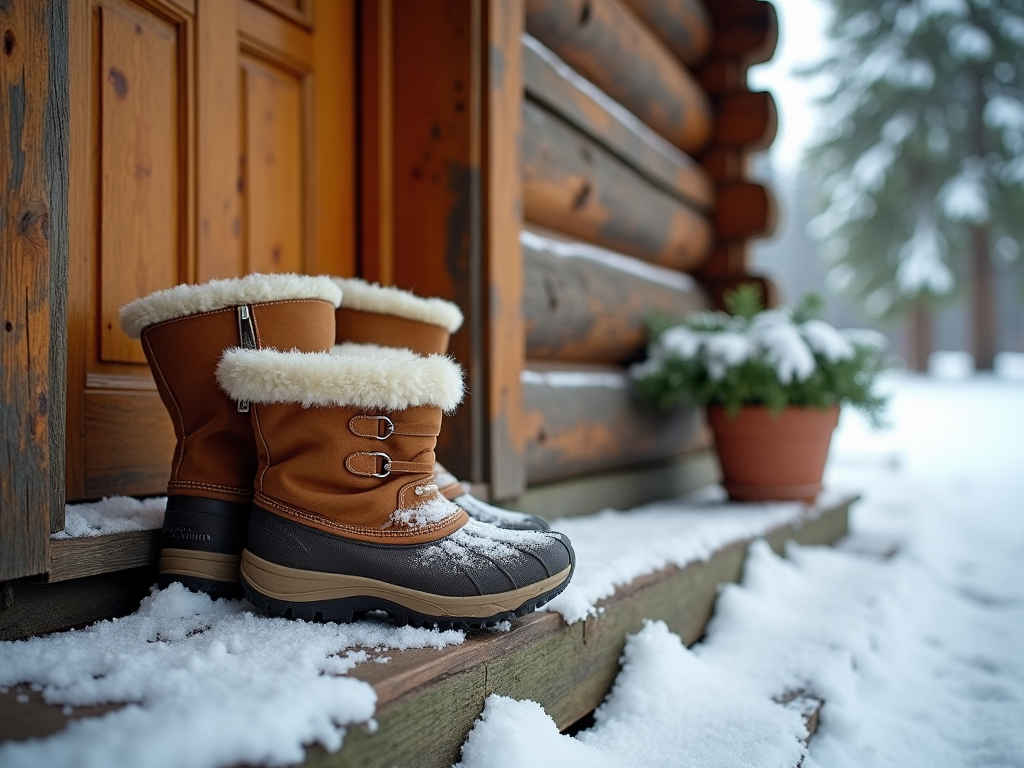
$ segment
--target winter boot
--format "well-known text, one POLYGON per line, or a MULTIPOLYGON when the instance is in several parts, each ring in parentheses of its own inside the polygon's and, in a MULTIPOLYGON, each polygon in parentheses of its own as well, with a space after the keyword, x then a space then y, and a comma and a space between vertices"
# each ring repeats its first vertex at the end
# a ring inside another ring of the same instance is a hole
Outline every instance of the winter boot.
POLYGON ((434 450, 443 412, 453 410, 462 397, 461 371, 453 361, 441 356, 419 357, 335 355, 236 349, 227 351, 217 370, 218 381, 233 399, 249 402, 259 456, 254 503, 241 568, 244 594, 252 603, 270 612, 295 618, 346 622, 367 611, 387 611, 397 622, 472 629, 526 614, 563 591, 575 566, 571 547, 564 535, 548 532, 504 530, 469 519, 466 512, 440 494, 433 480, 434 450))
MULTIPOLYGON (((406 348, 420 355, 447 354, 450 336, 462 326, 463 316, 458 306, 451 302, 437 298, 423 298, 405 290, 368 283, 360 279, 335 278, 335 282, 345 294, 344 304, 336 312, 337 353, 368 354, 376 348, 406 348)), ((540 517, 505 510, 486 503, 474 497, 458 479, 437 462, 434 472, 441 493, 464 509, 473 518, 500 527, 513 530, 550 530, 550 525, 540 517)))
POLYGON ((334 340, 334 311, 341 299, 341 290, 327 278, 287 274, 253 276, 213 281, 200 285, 180 285, 133 301, 120 310, 121 325, 131 338, 140 338, 162 400, 174 424, 177 443, 171 466, 158 576, 163 587, 174 581, 218 597, 240 594, 239 565, 252 499, 258 457, 247 403, 232 401, 218 386, 214 371, 225 349, 232 347, 296 349, 309 352, 329 350, 334 340))

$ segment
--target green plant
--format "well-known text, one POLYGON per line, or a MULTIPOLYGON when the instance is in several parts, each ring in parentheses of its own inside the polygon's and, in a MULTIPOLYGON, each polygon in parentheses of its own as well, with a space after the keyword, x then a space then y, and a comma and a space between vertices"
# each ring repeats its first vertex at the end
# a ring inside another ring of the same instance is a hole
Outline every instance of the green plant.
POLYGON ((632 368, 636 390, 642 399, 665 409, 685 398, 695 405, 723 405, 732 416, 744 405, 763 405, 775 413, 789 405, 824 408, 843 403, 864 411, 874 425, 880 425, 886 400, 875 392, 878 375, 885 369, 879 335, 862 331, 839 331, 818 318, 823 303, 816 294, 808 294, 795 307, 765 310, 759 285, 743 283, 724 297, 728 312, 700 312, 689 315, 682 324, 668 326, 654 318, 648 359, 632 368))

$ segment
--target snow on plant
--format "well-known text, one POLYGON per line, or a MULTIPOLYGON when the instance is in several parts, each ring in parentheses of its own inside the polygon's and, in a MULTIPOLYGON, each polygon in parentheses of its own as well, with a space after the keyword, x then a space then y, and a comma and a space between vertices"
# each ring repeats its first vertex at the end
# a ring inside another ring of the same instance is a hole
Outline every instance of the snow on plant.
POLYGON ((684 398, 697 405, 724 405, 732 415, 743 405, 765 405, 775 413, 789 405, 824 408, 845 403, 861 409, 878 425, 885 400, 874 392, 877 377, 884 367, 882 356, 884 337, 866 331, 840 331, 816 317, 821 308, 821 299, 812 293, 793 308, 764 309, 760 287, 745 283, 725 296, 728 312, 703 311, 690 315, 682 324, 672 325, 662 320, 654 321, 656 338, 651 342, 648 359, 630 369, 638 392, 643 399, 666 409, 684 398))

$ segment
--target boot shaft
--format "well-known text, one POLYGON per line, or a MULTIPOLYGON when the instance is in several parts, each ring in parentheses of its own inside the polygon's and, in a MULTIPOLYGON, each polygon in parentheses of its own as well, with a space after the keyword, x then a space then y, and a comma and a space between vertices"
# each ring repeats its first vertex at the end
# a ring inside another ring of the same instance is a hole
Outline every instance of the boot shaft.
POLYGON ((224 350, 236 346, 294 348, 308 352, 329 350, 334 338, 334 312, 339 291, 327 280, 297 276, 253 276, 236 280, 215 281, 201 286, 181 286, 146 297, 125 307, 121 320, 129 334, 139 336, 162 400, 172 420, 177 440, 167 491, 170 495, 199 496, 231 502, 246 502, 252 498, 257 456, 248 406, 231 400, 218 385, 214 372, 224 350), (217 307, 217 303, 239 301, 243 303, 217 307))
POLYGON ((423 298, 404 290, 367 283, 363 280, 335 278, 335 283, 345 292, 345 303, 336 312, 336 343, 370 344, 378 346, 409 349, 422 356, 447 353, 450 335, 461 327, 463 320, 461 310, 454 303, 438 298, 423 298))
POLYGON ((230 350, 218 369, 218 381, 235 398, 252 400, 252 420, 258 451, 255 504, 300 521, 305 525, 355 540, 386 544, 416 544, 437 540, 459 529, 467 520, 464 512, 441 496, 433 479, 434 452, 444 409, 453 409, 461 397, 461 375, 455 363, 441 357, 407 359, 230 350))

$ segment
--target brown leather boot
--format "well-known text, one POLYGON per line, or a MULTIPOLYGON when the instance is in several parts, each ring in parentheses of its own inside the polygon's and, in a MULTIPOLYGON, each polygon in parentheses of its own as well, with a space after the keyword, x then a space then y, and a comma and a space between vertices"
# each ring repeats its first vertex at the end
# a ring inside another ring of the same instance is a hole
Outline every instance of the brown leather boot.
MULTIPOLYGON (((368 283, 360 279, 333 278, 344 293, 344 303, 336 312, 336 354, 370 354, 387 349, 405 348, 419 355, 447 354, 450 336, 460 328, 463 322, 462 312, 456 304, 439 298, 423 298, 405 290, 368 283)), ((550 530, 548 523, 540 517, 502 509, 486 503, 474 497, 466 486, 437 462, 433 473, 443 495, 460 506, 474 519, 511 530, 550 530)))
POLYGON ((251 602, 273 613, 311 620, 348 621, 367 611, 384 610, 400 623, 475 628, 526 614, 564 590, 574 565, 570 542, 558 533, 504 530, 471 520, 463 510, 440 494, 433 480, 434 451, 443 411, 452 411, 462 398, 462 373, 454 362, 442 356, 421 357, 336 355, 237 349, 227 351, 217 370, 218 381, 234 400, 249 401, 259 455, 254 505, 241 567, 244 594, 251 602))
POLYGON ((240 595, 239 566, 253 493, 257 457, 248 404, 232 401, 217 384, 215 370, 224 350, 231 347, 298 349, 309 352, 329 350, 334 338, 334 313, 342 292, 327 278, 293 275, 254 275, 236 279, 216 280, 200 285, 180 285, 133 301, 121 309, 120 320, 127 335, 141 340, 162 400, 174 424, 177 443, 170 470, 168 498, 161 540, 160 581, 163 586, 175 581, 214 595, 240 595))

